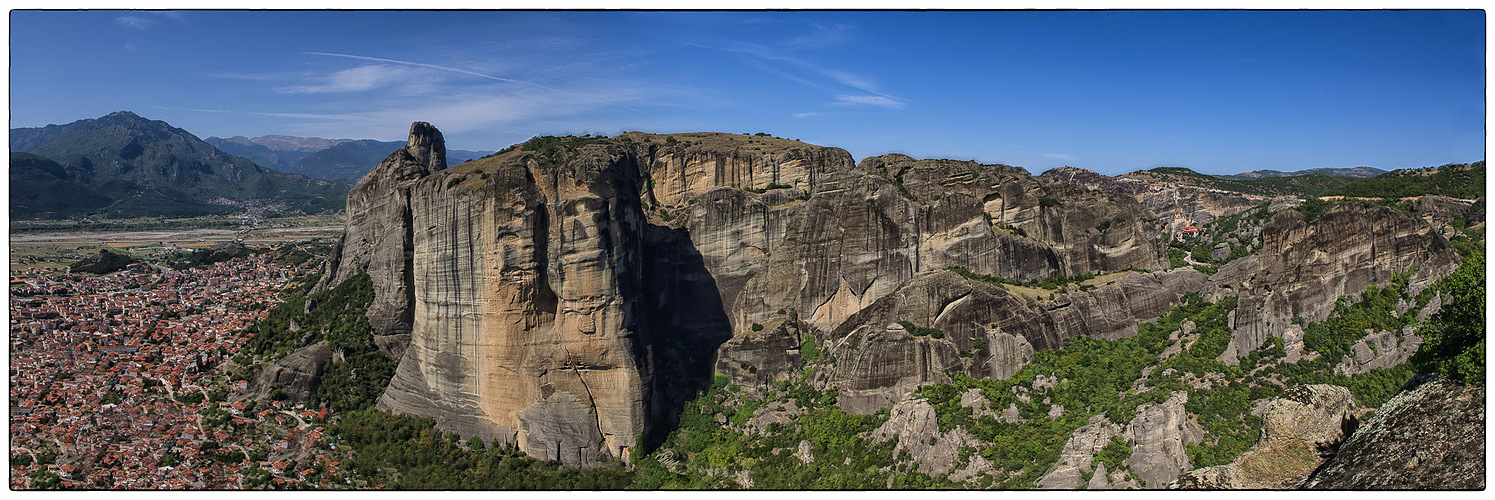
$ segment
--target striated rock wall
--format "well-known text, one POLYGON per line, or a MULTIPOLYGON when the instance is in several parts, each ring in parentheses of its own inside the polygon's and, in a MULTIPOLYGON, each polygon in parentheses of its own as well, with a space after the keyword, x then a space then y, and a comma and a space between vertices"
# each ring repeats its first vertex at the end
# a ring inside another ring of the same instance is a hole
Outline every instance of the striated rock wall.
POLYGON ((636 179, 613 159, 600 155, 579 158, 570 170, 548 170, 537 161, 504 167, 484 179, 458 174, 433 177, 412 187, 414 329, 409 347, 379 405, 393 411, 434 417, 447 430, 515 443, 534 456, 589 465, 600 453, 622 458, 644 432, 651 368, 637 330, 644 315, 642 273, 620 271, 643 268, 643 217, 634 196, 636 179))
POLYGON ((1059 348, 1064 340, 1084 335, 1106 338, 1121 338, 1136 334, 1136 323, 1155 318, 1187 293, 1207 286, 1206 276, 1193 269, 1185 268, 1165 272, 1130 274, 1090 292, 1067 293, 1049 301, 1022 297, 1002 287, 967 279, 948 271, 922 272, 850 317, 826 335, 828 350, 839 362, 825 369, 830 373, 828 385, 842 390, 841 408, 854 413, 871 413, 900 399, 921 384, 947 379, 947 371, 956 370, 978 377, 1008 378, 1032 357, 1034 350, 1059 348), (902 321, 943 331, 943 338, 915 337, 898 324, 902 321))
POLYGON ((409 335, 413 325, 413 234, 410 189, 423 178, 446 168, 444 142, 440 132, 426 122, 412 124, 407 146, 397 150, 376 166, 349 191, 346 205, 347 221, 343 236, 336 246, 313 292, 328 290, 359 272, 368 272, 375 292, 367 314, 379 349, 394 358, 400 357, 409 341, 409 335))
POLYGON ((1132 455, 1123 463, 1141 478, 1145 488, 1161 489, 1173 481, 1183 471, 1188 469, 1190 463, 1185 450, 1185 443, 1199 444, 1202 440, 1203 430, 1188 420, 1188 415, 1184 408, 1188 398, 1186 393, 1178 392, 1161 404, 1144 404, 1138 408, 1138 413, 1127 426, 1125 432, 1134 442, 1132 455))
POLYGON ((1295 316, 1311 323, 1326 320, 1339 297, 1360 295, 1368 285, 1390 283, 1397 273, 1411 272, 1408 289, 1413 296, 1456 268, 1459 259, 1449 243, 1425 221, 1401 211, 1364 202, 1334 203, 1315 221, 1306 223, 1299 211, 1287 210, 1277 213, 1261 232, 1263 246, 1260 255, 1239 259, 1223 266, 1211 280, 1220 287, 1218 294, 1240 294, 1228 361, 1255 349, 1273 337, 1282 337, 1295 316))

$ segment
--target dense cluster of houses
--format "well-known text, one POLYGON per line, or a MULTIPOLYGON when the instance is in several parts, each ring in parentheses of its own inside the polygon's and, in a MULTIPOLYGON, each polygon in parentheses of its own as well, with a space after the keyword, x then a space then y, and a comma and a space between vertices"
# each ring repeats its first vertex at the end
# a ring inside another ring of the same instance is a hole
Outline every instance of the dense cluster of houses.
POLYGON ((338 463, 322 455, 297 463, 276 457, 304 456, 323 439, 325 413, 276 401, 257 406, 230 396, 246 387, 244 381, 230 382, 216 367, 235 356, 248 340, 242 329, 267 316, 278 291, 296 271, 270 262, 261 254, 224 262, 208 269, 173 270, 140 265, 108 276, 81 276, 34 268, 12 270, 10 312, 10 422, 11 488, 26 489, 50 482, 63 488, 159 489, 244 487, 246 477, 258 477, 277 486, 305 481, 308 476, 338 472, 338 463))

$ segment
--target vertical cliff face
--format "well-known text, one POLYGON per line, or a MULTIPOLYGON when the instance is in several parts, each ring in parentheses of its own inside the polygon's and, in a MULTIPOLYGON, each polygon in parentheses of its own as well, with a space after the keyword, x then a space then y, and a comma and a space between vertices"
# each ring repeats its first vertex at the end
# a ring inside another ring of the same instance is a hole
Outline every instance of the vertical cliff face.
POLYGON ((1425 221, 1401 211, 1362 202, 1343 202, 1331 206, 1317 219, 1308 223, 1297 210, 1285 210, 1277 213, 1261 230, 1262 254, 1223 265, 1212 281, 1224 288, 1221 293, 1240 294, 1241 299, 1234 319, 1232 344, 1226 355, 1231 359, 1257 348, 1273 337, 1283 337, 1295 317, 1311 323, 1325 320, 1340 297, 1360 295, 1369 284, 1385 285, 1399 273, 1410 273, 1408 289, 1413 296, 1456 268, 1459 259, 1450 244, 1425 221))
POLYGON ((425 122, 417 122, 412 125, 407 145, 393 153, 373 169, 349 191, 346 206, 348 220, 342 239, 337 245, 314 291, 326 290, 360 272, 369 273, 375 292, 375 298, 369 309, 368 316, 380 349, 393 357, 399 357, 405 349, 413 323, 412 296, 414 283, 413 268, 413 232, 410 190, 421 180, 446 168, 444 139, 437 129, 425 122))
POLYGON ((563 169, 538 160, 500 165, 494 171, 477 174, 469 169, 426 179, 411 187, 413 285, 411 306, 414 323, 410 345, 379 405, 393 411, 435 417, 444 429, 515 443, 536 457, 589 465, 601 454, 624 456, 645 430, 650 364, 638 331, 646 312, 643 301, 644 220, 637 203, 637 177, 627 164, 603 151, 577 158, 563 169))
MULTIPOLYGON (((1231 262, 1212 277, 1190 268, 1167 270, 1166 248, 1155 214, 1133 197, 1033 177, 1018 168, 887 155, 854 164, 847 152, 777 138, 726 134, 626 134, 613 138, 547 138, 447 169, 441 133, 416 122, 407 145, 389 156, 349 193, 347 230, 318 287, 324 290, 359 272, 368 272, 376 295, 368 313, 382 350, 401 361, 378 407, 433 418, 443 430, 512 443, 533 456, 584 465, 656 442, 689 399, 720 370, 742 386, 761 388, 811 365, 816 385, 839 390, 846 411, 873 414, 926 383, 947 382, 952 371, 979 377, 1011 377, 1037 350, 1055 348, 1074 336, 1125 338, 1190 292, 1220 297, 1240 294, 1233 353, 1253 350, 1296 316, 1321 320, 1336 299, 1413 267, 1415 286, 1424 286, 1453 266, 1449 244, 1418 219, 1379 207, 1337 205, 1312 224, 1289 210, 1262 230, 1263 254, 1231 262), (947 270, 953 267, 1013 281, 1134 270, 1053 291, 993 284, 947 270), (805 341, 824 347, 819 361, 798 355, 805 341)), ((1185 461, 1177 437, 1159 438, 1137 462, 1149 485, 1167 481, 1185 461)), ((1171 409, 1153 416, 1166 427, 1182 429, 1171 409)))

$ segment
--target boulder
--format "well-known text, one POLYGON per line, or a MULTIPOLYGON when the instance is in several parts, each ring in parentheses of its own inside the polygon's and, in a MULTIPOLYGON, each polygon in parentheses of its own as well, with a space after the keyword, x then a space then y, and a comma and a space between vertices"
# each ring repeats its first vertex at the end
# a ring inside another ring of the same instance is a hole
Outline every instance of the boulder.
POLYGON ((324 343, 319 342, 294 351, 264 368, 251 379, 247 388, 247 397, 258 400, 272 400, 278 389, 284 400, 301 403, 309 401, 316 393, 324 368, 334 355, 324 343))
POLYGON ((1405 489, 1416 490, 1439 489, 1481 490, 1485 488, 1486 429, 1485 410, 1486 393, 1483 385, 1466 385, 1444 381, 1423 382, 1428 378, 1415 381, 1365 419, 1338 449, 1336 454, 1309 477, 1303 486, 1308 489, 1405 489))

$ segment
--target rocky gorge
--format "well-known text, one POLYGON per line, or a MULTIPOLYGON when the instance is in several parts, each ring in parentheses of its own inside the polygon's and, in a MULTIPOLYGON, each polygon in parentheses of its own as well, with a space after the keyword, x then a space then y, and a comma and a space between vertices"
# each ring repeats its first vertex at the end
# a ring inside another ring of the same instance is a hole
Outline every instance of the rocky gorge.
MULTIPOLYGON (((1444 228, 1450 219, 1351 200, 1308 215, 1288 202, 1132 182, 1074 169, 1034 176, 1017 167, 884 155, 856 161, 844 150, 761 135, 703 133, 567 138, 542 137, 460 165, 447 165, 441 132, 417 121, 406 144, 368 173, 348 194, 348 224, 315 290, 328 290, 355 275, 368 274, 375 293, 367 315, 380 351, 399 364, 377 405, 382 410, 434 419, 439 429, 510 446, 538 458, 582 466, 634 460, 675 443, 671 432, 707 414, 735 433, 774 433, 816 411, 801 390, 821 395, 827 410, 877 424, 859 437, 906 464, 858 472, 893 477, 907 472, 968 486, 1026 483, 1040 488, 1163 488, 1171 483, 1223 488, 1282 488, 1302 484, 1244 473, 1256 457, 1342 439, 1314 434, 1363 414, 1348 391, 1314 387, 1311 397, 1248 392, 1265 413, 1262 442, 1229 464, 1191 472, 1198 447, 1223 447, 1219 430, 1200 424, 1207 390, 1289 383, 1297 374, 1267 369, 1262 359, 1323 362, 1345 374, 1382 372, 1404 364, 1422 340, 1412 322, 1357 337, 1341 359, 1325 359, 1313 326, 1339 316, 1356 296, 1395 285, 1408 320, 1439 308, 1435 284, 1462 262, 1444 228), (1145 341, 1129 378, 1103 404, 1060 403, 1077 380, 1047 369, 1075 343, 1145 341), (1007 469, 996 450, 1001 429, 1048 424, 1058 440, 1040 469, 1007 469), (1173 252, 1194 225, 1207 226, 1226 251, 1209 265, 1180 264, 1173 252), (1280 430, 1287 400, 1336 413, 1306 430, 1280 430), (965 388, 947 404, 930 395, 930 386, 965 388), (704 404, 696 399, 726 384, 733 391, 704 404), (1176 315, 1173 331, 1151 326, 1176 315)), ((825 462, 824 444, 805 438, 773 455, 796 453, 804 464, 825 462)), ((281 368, 265 380, 315 378, 315 369, 281 368)), ((1425 202, 1424 212, 1457 213, 1445 203, 1425 202)), ((752 487, 755 475, 745 471, 733 484, 752 487)), ((1317 481, 1324 482, 1347 474, 1323 469, 1317 481)))

